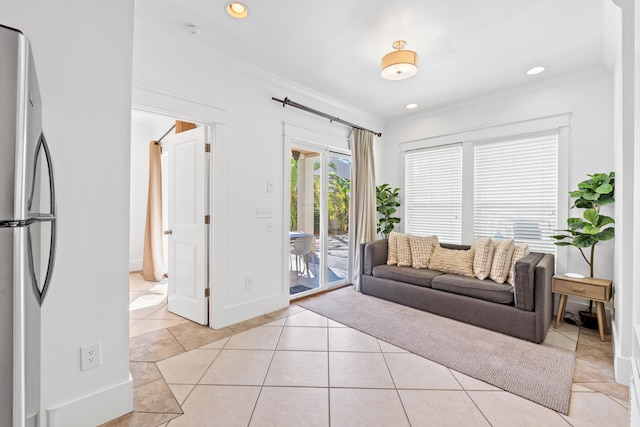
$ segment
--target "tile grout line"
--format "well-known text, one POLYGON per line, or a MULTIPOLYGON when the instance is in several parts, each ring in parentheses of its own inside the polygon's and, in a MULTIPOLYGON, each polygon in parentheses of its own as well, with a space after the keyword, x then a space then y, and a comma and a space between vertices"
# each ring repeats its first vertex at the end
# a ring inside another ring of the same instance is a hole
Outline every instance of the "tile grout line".
POLYGON ((396 394, 400 402, 407 421, 409 426, 413 425, 412 424, 401 396, 397 385, 390 368, 385 354, 382 350, 382 346, 380 344, 380 340, 376 338, 377 343, 384 361, 386 367, 393 384, 396 394))
POLYGON ((284 329, 284 325, 286 325, 286 320, 290 316, 287 316, 283 325, 280 329, 280 333, 278 335, 274 349, 273 349, 271 357, 259 390, 258 395, 252 409, 247 425, 249 427, 253 419, 260 397, 265 386, 266 379, 267 377, 277 350, 278 345, 282 336, 284 329))

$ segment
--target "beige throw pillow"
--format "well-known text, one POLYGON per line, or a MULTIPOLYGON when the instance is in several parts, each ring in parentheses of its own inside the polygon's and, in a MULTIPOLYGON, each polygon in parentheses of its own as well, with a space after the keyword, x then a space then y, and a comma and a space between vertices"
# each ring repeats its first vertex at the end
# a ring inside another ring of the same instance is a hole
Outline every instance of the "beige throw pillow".
POLYGON ((428 268, 429 261, 432 255, 434 248, 439 245, 437 236, 420 236, 408 235, 411 252, 413 268, 420 269, 428 268))
POLYGON ((398 233, 397 240, 397 248, 398 252, 397 259, 397 266, 412 266, 412 255, 408 235, 404 234, 398 233))
POLYGON ((475 238, 471 248, 475 250, 473 266, 473 270, 476 277, 481 280, 486 279, 489 275, 491 270, 494 248, 493 242, 491 238, 480 237, 475 238))
POLYGON ((499 284, 501 284, 505 282, 509 273, 509 269, 514 249, 514 239, 509 239, 507 240, 498 240, 494 242, 494 252, 491 269, 489 276, 489 278, 499 284))
POLYGON ((397 237, 398 233, 392 231, 389 235, 388 242, 388 248, 387 265, 397 265, 397 257, 398 253, 397 244, 397 237))
POLYGON ((515 280, 515 265, 518 260, 530 253, 529 249, 528 244, 516 244, 514 250, 508 276, 507 281, 510 285, 514 286, 515 280))
POLYGON ((473 272, 474 250, 455 250, 443 248, 439 245, 435 247, 429 262, 429 268, 447 273, 451 273, 471 277, 475 277, 473 272))

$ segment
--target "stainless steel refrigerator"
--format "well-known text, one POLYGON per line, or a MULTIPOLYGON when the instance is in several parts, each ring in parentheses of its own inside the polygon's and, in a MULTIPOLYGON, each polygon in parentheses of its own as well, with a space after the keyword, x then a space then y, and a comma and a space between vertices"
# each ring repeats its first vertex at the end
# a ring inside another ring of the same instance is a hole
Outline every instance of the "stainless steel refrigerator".
POLYGON ((48 290, 54 263, 56 232, 55 193, 50 151, 41 127, 42 111, 40 94, 29 41, 20 31, 0 25, 0 426, 40 426, 41 364, 41 308, 48 290))

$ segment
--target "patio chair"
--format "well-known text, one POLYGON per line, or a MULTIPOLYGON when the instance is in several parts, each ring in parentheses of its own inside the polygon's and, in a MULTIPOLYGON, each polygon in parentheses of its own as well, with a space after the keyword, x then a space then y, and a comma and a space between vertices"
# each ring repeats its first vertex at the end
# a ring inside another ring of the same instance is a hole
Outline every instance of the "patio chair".
MULTIPOLYGON (((299 264, 301 258, 304 263, 308 277, 310 277, 309 263, 309 259, 310 255, 313 259, 313 255, 315 252, 315 235, 304 235, 291 240, 291 248, 290 253, 296 256, 296 271, 300 271, 299 264)), ((315 270, 315 262, 312 258, 312 263, 314 266, 314 272, 315 270)))

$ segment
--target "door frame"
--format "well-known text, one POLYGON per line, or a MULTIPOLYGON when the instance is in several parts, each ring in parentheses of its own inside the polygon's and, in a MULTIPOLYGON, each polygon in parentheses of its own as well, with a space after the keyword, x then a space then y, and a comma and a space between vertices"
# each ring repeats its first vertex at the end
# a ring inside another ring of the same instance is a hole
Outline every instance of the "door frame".
POLYGON ((207 267, 206 276, 207 286, 210 290, 209 305, 209 327, 214 329, 219 321, 216 315, 221 311, 217 305, 222 302, 220 293, 223 291, 218 284, 223 283, 224 271, 226 263, 224 250, 213 236, 223 235, 226 224, 226 216, 221 204, 216 200, 224 200, 223 174, 224 165, 219 155, 224 139, 224 131, 226 120, 226 112, 215 106, 169 94, 135 86, 133 86, 131 109, 168 116, 184 121, 199 123, 206 127, 206 142, 211 144, 207 185, 208 189, 208 210, 212 220, 206 238, 207 253, 205 263, 207 267))
MULTIPOLYGON (((285 131, 283 149, 284 178, 283 183, 283 228, 285 235, 283 248, 283 278, 289 278, 289 247, 290 209, 291 187, 290 170, 291 148, 298 147, 313 150, 323 155, 323 160, 321 164, 321 173, 323 178, 321 182, 321 192, 326 195, 328 186, 326 177, 327 171, 328 157, 332 154, 352 156, 348 146, 348 139, 318 132, 284 123, 285 131)), ((321 207, 320 222, 320 229, 326 231, 320 236, 321 244, 320 263, 321 267, 320 278, 320 283, 325 280, 326 272, 326 253, 328 217, 327 202, 321 207)), ((331 286, 323 286, 288 297, 292 300, 342 286, 346 283, 352 283, 353 266, 349 265, 346 281, 340 281, 331 286)), ((289 280, 283 280, 283 293, 289 294, 289 280)), ((349 254, 349 259, 353 258, 350 247, 349 254)))

